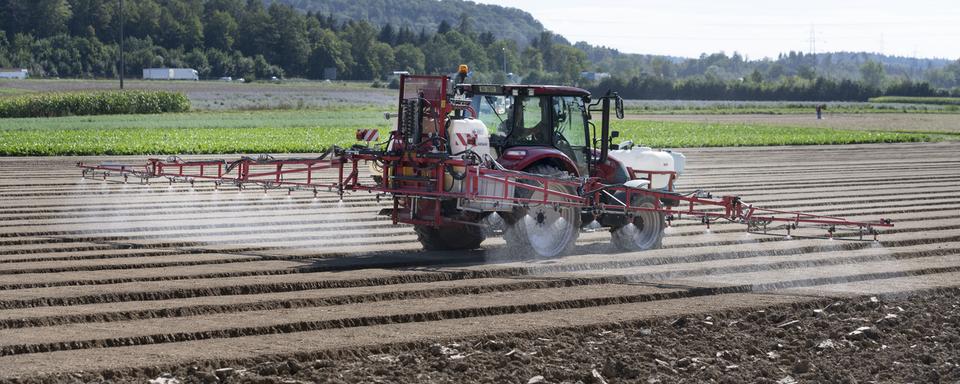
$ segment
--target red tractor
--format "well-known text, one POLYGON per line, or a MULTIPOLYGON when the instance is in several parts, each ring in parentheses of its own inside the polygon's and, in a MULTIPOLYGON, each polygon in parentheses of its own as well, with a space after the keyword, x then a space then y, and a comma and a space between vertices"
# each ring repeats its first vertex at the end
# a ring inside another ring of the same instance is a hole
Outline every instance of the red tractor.
POLYGON ((427 250, 479 248, 490 223, 502 220, 505 240, 514 251, 551 258, 571 250, 583 226, 609 228, 613 245, 625 250, 644 250, 660 247, 665 227, 673 220, 693 217, 708 226, 719 219, 746 224, 751 232, 785 231, 788 237, 803 223, 827 228, 829 237, 877 235, 876 227, 891 227, 889 220, 858 222, 838 218, 756 208, 733 196, 714 198, 704 192, 681 194, 673 190, 674 181, 683 172, 684 155, 621 144, 613 150, 611 140, 619 135, 610 129, 611 114, 623 118, 623 101, 613 92, 594 99, 585 89, 561 86, 465 84, 466 66, 462 66, 454 83, 446 76, 401 76, 397 113, 387 115, 398 119, 384 144, 369 146, 380 137, 376 130, 358 130, 357 139, 369 143, 344 149, 334 147, 318 158, 245 157, 235 160, 182 161, 178 156, 167 160, 151 159, 145 166, 79 164, 86 176, 135 176, 145 182, 158 177, 174 182, 212 181, 217 188, 227 181, 242 189, 252 184, 265 189, 334 190, 340 194, 364 191, 391 198, 393 207, 382 211, 396 223, 411 224, 427 250), (373 184, 360 176, 360 163, 371 164, 373 184), (321 181, 321 172, 337 171, 336 182, 321 181), (853 233, 837 233, 837 227, 857 228, 853 233), (600 113, 599 129, 593 121, 593 113, 600 113))
MULTIPOLYGON (((443 119, 450 142, 448 154, 475 156, 495 169, 515 171, 557 179, 576 180, 592 179, 605 185, 648 187, 651 181, 659 181, 658 190, 670 194, 676 173, 674 157, 682 155, 662 153, 645 149, 624 150, 632 161, 641 158, 659 170, 656 179, 634 179, 633 169, 610 155, 611 138, 618 135, 608 129, 612 109, 622 119, 622 100, 614 93, 593 100, 589 91, 578 88, 561 86, 456 84, 453 88, 453 113, 443 119), (593 122, 593 112, 600 112, 600 130, 593 122), (651 152, 643 156, 637 156, 641 152, 651 152)), ((415 231, 426 249, 474 249, 484 240, 483 219, 495 213, 504 221, 504 238, 513 250, 528 250, 539 256, 551 257, 567 252, 574 244, 583 225, 592 224, 610 228, 614 245, 624 250, 643 250, 659 247, 665 226, 663 212, 643 211, 629 217, 622 214, 606 214, 584 206, 555 204, 571 200, 563 195, 580 196, 584 192, 572 184, 553 183, 545 186, 544 179, 518 177, 517 182, 557 192, 553 194, 528 188, 513 188, 512 196, 537 201, 523 204, 464 203, 455 197, 441 204, 442 215, 454 219, 461 224, 436 226, 431 223, 415 223, 415 231)), ((636 195, 629 205, 654 208, 653 197, 636 195)), ((605 203, 623 202, 623 193, 609 193, 600 198, 605 203)), ((677 200, 662 198, 661 203, 676 205, 677 200)), ((435 114, 427 113, 426 122, 434 121, 435 114)), ((406 110, 401 110, 400 120, 404 121, 406 110)), ((404 89, 408 79, 403 80, 404 89)))

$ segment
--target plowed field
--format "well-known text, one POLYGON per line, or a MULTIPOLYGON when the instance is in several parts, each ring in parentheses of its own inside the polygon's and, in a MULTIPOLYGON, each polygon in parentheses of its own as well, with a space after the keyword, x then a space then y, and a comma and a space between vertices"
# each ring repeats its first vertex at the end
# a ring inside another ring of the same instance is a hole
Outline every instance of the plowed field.
MULTIPOLYGON (((951 143, 687 150, 688 172, 680 179, 679 190, 707 189, 716 195, 735 194, 755 205, 868 220, 891 218, 896 224, 875 243, 749 235, 740 224, 678 223, 668 230, 663 249, 631 253, 614 252, 607 231, 583 232, 573 255, 541 261, 511 252, 498 237, 487 238, 481 250, 462 252, 425 252, 410 227, 394 226, 376 212, 389 205, 368 194, 348 195, 342 202, 334 195, 213 189, 205 185, 125 184, 82 179, 73 165, 80 158, 0 158, 0 382, 173 380, 207 382, 253 379, 350 382, 615 382, 847 380, 907 381, 958 380, 958 327, 957 294, 960 278, 960 145, 951 143), (924 351, 884 360, 889 372, 848 360, 860 355, 865 360, 917 345, 924 351), (909 328, 900 338, 896 324, 909 328)), ((139 157, 84 159, 135 162, 139 157)))

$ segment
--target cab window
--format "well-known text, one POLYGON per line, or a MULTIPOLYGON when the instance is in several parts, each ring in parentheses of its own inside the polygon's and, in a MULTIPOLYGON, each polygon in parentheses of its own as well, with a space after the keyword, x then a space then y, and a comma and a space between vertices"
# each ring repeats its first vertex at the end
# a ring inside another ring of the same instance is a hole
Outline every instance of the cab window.
POLYGON ((521 108, 519 112, 514 111, 512 116, 518 117, 521 120, 513 123, 509 136, 510 143, 514 145, 550 145, 551 121, 551 98, 546 96, 540 97, 518 97, 519 101, 515 103, 521 108))
POLYGON ((561 97, 553 97, 554 101, 553 105, 554 109, 555 130, 554 139, 558 147, 567 146, 579 148, 587 146, 586 129, 584 115, 584 106, 581 98, 572 96, 565 96, 561 97))
POLYGON ((506 133, 508 127, 505 123, 511 118, 510 114, 513 107, 513 96, 508 96, 481 95, 475 97, 471 104, 476 112, 479 120, 483 122, 491 135, 497 134, 499 132, 506 133))

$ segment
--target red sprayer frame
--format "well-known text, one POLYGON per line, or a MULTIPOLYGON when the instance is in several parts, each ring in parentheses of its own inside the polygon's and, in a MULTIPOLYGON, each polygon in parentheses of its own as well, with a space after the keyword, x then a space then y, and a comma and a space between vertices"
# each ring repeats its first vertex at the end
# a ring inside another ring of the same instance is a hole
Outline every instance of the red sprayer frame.
MULTIPOLYGON (((603 184, 596 178, 556 178, 509 170, 493 169, 476 162, 442 156, 396 155, 381 151, 357 149, 331 151, 317 158, 274 159, 268 156, 257 158, 244 157, 229 163, 223 160, 185 161, 175 157, 165 160, 151 159, 143 166, 78 163, 85 177, 123 176, 125 182, 129 176, 139 177, 145 183, 154 178, 164 178, 171 182, 212 181, 217 188, 228 183, 243 189, 252 185, 268 189, 309 190, 316 196, 319 191, 336 191, 340 196, 349 192, 366 192, 392 196, 394 201, 393 223, 440 225, 450 220, 436 212, 430 220, 402 215, 401 204, 411 198, 427 200, 462 199, 469 201, 482 201, 508 206, 545 203, 559 207, 566 207, 596 214, 620 214, 629 216, 642 211, 662 212, 670 221, 691 217, 707 225, 720 220, 746 224, 751 232, 770 234, 768 230, 786 230, 787 237, 803 224, 829 227, 827 237, 877 237, 877 227, 892 227, 891 221, 882 219, 874 222, 854 221, 835 217, 759 208, 745 203, 735 196, 714 197, 702 192, 690 194, 603 184), (385 165, 380 183, 362 183, 359 170, 361 162, 373 162, 429 169, 433 186, 414 183, 393 183, 385 165), (623 192, 624 201, 632 201, 634 196, 652 197, 655 205, 651 208, 605 203, 602 194, 612 195, 623 192), (463 169, 462 187, 457 191, 444 191, 442 179, 449 166, 463 169), (540 199, 521 198, 507 193, 508 186, 539 192, 540 199), (481 182, 494 182, 504 186, 499 194, 484 194, 480 189, 481 182), (550 188, 551 183, 572 186, 583 195, 567 194, 550 188), (836 235, 836 227, 858 228, 855 233, 836 235), (337 176, 323 175, 323 171, 332 171, 337 176), (671 201, 677 203, 668 205, 661 201, 671 201), (770 228, 771 223, 779 227, 770 228)), ((659 172, 634 171, 638 173, 663 174, 659 172)))

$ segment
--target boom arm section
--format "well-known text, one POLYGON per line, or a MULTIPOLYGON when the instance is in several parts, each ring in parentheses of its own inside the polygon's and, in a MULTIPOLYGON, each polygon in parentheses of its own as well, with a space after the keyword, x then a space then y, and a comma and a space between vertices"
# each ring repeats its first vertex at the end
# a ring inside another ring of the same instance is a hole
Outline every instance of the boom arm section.
POLYGON ((839 217, 756 207, 743 201, 737 196, 726 196, 715 198, 710 193, 701 191, 685 194, 619 186, 600 186, 594 195, 592 206, 598 207, 601 212, 630 215, 643 211, 653 211, 665 214, 668 221, 690 218, 694 218, 710 228, 710 224, 720 220, 748 225, 748 232, 769 235, 781 235, 789 237, 793 236, 795 231, 805 226, 812 226, 825 228, 827 232, 826 236, 798 236, 802 237, 819 237, 864 240, 865 236, 877 240, 879 232, 876 228, 894 227, 890 219, 881 219, 874 221, 855 221, 839 217), (631 206, 613 197, 619 191, 626 201, 633 201, 634 196, 643 197, 653 197, 654 206, 650 208, 631 206), (602 202, 601 194, 606 194, 613 204, 602 202), (675 204, 663 204, 662 201, 670 201, 675 204), (841 233, 841 229, 848 230, 841 233))
POLYGON ((344 149, 334 148, 318 157, 277 159, 270 156, 242 157, 236 160, 205 160, 185 161, 177 157, 149 160, 145 165, 96 164, 77 163, 86 178, 122 178, 125 183, 131 177, 138 178, 142 184, 158 178, 174 183, 212 182, 216 189, 226 184, 242 190, 252 186, 267 189, 285 189, 290 193, 298 190, 335 192, 341 196, 354 190, 393 196, 394 204, 393 222, 440 225, 449 220, 438 213, 430 220, 400 217, 396 211, 400 200, 414 198, 438 203, 443 199, 459 199, 463 202, 483 202, 484 206, 501 208, 547 203, 556 207, 572 208, 595 217, 605 214, 631 217, 642 211, 653 211, 664 214, 668 221, 694 219, 708 226, 719 221, 746 224, 749 232, 773 235, 798 236, 797 230, 803 227, 826 228, 826 236, 810 236, 860 240, 867 238, 877 239, 878 228, 892 227, 890 220, 857 221, 831 216, 761 208, 746 203, 736 196, 714 197, 704 191, 687 194, 618 185, 605 185, 595 178, 560 178, 496 168, 496 162, 469 157, 454 157, 443 154, 427 156, 400 154, 361 148, 344 149), (360 162, 373 162, 379 166, 379 181, 360 182, 360 162), (578 191, 576 195, 561 192, 549 186, 557 184, 569 186, 578 191), (653 207, 636 206, 628 203, 639 199, 655 202, 653 207), (451 177, 461 181, 456 188, 447 189, 444 181, 451 177), (515 190, 526 190, 531 193, 517 194, 515 190), (540 196, 536 200, 520 196, 540 196))

